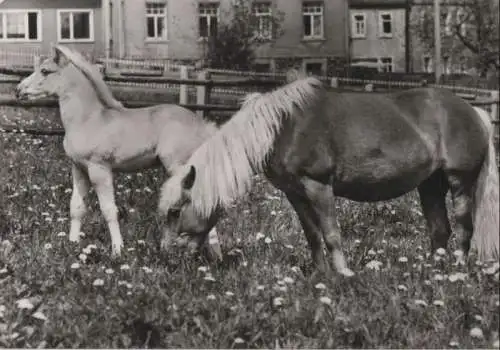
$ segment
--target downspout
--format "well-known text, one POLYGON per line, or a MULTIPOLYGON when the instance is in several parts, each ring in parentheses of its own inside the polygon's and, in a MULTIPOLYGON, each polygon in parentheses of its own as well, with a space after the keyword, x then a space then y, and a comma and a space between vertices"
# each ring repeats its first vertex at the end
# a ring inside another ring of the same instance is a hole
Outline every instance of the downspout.
POLYGON ((102 20, 103 24, 104 42, 104 53, 106 61, 110 58, 110 0, 102 0, 102 20))
POLYGON ((411 30, 410 26, 411 26, 410 22, 411 18, 411 0, 406 0, 405 11, 405 69, 406 73, 411 73, 413 72, 413 68, 411 62, 411 30))
POLYGON ((120 0, 118 8, 118 45, 119 57, 122 58, 125 56, 125 37, 124 33, 125 29, 124 20, 124 1, 120 0))

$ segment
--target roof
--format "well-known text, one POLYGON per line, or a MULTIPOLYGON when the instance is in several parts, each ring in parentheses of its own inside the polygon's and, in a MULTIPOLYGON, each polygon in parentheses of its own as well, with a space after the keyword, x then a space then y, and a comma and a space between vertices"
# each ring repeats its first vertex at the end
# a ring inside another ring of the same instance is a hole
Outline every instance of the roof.
POLYGON ((349 0, 349 8, 359 8, 357 9, 365 8, 363 9, 370 8, 379 8, 383 9, 392 8, 406 8, 408 0, 349 0))

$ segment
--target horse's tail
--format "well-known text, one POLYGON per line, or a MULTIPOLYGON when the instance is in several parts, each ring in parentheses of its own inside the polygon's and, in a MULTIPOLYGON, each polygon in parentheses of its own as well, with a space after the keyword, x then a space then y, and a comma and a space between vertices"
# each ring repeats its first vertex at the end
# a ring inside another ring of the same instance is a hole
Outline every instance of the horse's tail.
POLYGON ((474 108, 488 128, 489 134, 488 149, 479 174, 476 185, 474 203, 475 203, 474 224, 474 237, 479 259, 483 261, 494 260, 498 260, 499 256, 499 238, 500 218, 499 205, 500 201, 499 194, 499 173, 495 157, 494 136, 493 127, 489 115, 485 110, 476 107, 474 108))

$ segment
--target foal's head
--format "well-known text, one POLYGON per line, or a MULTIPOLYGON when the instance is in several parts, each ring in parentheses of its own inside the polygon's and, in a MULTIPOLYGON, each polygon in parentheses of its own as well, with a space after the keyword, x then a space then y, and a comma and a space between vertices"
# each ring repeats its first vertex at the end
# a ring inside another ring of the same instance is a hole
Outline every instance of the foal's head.
POLYGON ((19 99, 34 100, 54 95, 59 96, 68 90, 75 83, 80 75, 78 69, 73 65, 68 57, 63 53, 59 47, 54 47, 52 55, 41 63, 39 67, 30 75, 22 80, 15 89, 16 95, 19 99))
POLYGON ((180 235, 186 235, 190 238, 192 242, 197 242, 199 247, 205 240, 209 232, 214 226, 219 216, 218 209, 207 215, 202 215, 192 202, 192 189, 196 179, 196 169, 190 165, 181 168, 168 179, 162 186, 159 204, 159 213, 162 218, 163 226, 163 235, 161 238, 161 246, 164 251, 169 249, 174 239, 180 235))

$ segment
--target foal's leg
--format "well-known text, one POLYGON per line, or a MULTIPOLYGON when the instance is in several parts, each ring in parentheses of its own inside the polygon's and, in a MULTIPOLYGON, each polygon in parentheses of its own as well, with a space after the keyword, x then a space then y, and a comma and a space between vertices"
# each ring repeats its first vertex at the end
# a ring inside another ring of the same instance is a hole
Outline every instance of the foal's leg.
POLYGON ((303 179, 302 182, 315 213, 319 227, 323 235, 327 249, 332 256, 335 269, 341 274, 349 277, 354 275, 354 272, 348 268, 341 246, 341 231, 337 220, 335 204, 335 198, 333 194, 333 189, 330 185, 326 185, 311 179, 303 179))
POLYGON ((107 222, 110 231, 112 248, 112 256, 119 256, 121 252, 121 248, 123 247, 123 242, 119 227, 118 221, 117 208, 115 202, 113 184, 113 175, 111 169, 102 165, 96 164, 92 164, 88 166, 88 172, 90 180, 92 183, 98 197, 100 208, 107 222))
POLYGON ((431 235, 431 246, 433 252, 440 248, 446 248, 451 233, 451 229, 445 204, 446 194, 449 188, 447 180, 443 172, 441 171, 437 171, 418 186, 418 190, 423 213, 426 220, 428 229, 431 235))
POLYGON ((459 174, 448 174, 448 181, 450 185, 453 201, 453 205, 457 224, 456 227, 456 231, 460 254, 458 258, 460 262, 464 262, 464 256, 467 256, 471 245, 471 241, 473 233, 473 186, 471 181, 467 181, 466 177, 459 174))
POLYGON ((85 170, 80 166, 76 164, 72 164, 72 169, 73 189, 70 204, 70 209, 71 223, 69 236, 69 240, 73 242, 78 242, 80 238, 81 224, 82 219, 86 212, 85 197, 89 191, 90 185, 88 176, 85 170))

